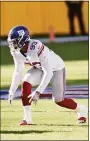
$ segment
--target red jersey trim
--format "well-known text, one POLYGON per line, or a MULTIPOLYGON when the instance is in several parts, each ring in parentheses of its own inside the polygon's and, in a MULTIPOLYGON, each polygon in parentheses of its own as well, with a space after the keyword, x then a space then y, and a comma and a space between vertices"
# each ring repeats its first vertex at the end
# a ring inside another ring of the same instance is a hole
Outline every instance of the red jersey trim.
POLYGON ((43 44, 40 50, 39 49, 38 56, 40 56, 41 55, 43 50, 44 50, 44 46, 43 44))

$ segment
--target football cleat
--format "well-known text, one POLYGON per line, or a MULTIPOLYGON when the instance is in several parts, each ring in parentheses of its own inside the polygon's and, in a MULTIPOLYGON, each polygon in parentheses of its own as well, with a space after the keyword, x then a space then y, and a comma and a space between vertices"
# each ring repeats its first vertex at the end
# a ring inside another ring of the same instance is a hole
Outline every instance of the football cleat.
POLYGON ((27 121, 26 120, 22 120, 19 124, 20 126, 23 125, 31 125, 33 124, 27 123, 27 121))
POLYGON ((80 117, 77 122, 77 124, 86 123, 86 118, 84 117, 80 117))
POLYGON ((78 114, 78 118, 77 123, 85 123, 86 122, 87 112, 88 112, 86 107, 84 105, 80 105, 77 113, 78 114))

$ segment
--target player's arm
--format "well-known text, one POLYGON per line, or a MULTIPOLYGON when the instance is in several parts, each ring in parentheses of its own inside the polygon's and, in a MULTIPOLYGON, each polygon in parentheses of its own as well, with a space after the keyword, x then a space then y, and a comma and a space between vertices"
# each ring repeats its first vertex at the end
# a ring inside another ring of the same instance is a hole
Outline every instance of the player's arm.
POLYGON ((38 99, 40 94, 43 93, 43 92, 49 83, 53 75, 52 67, 51 66, 49 62, 48 61, 46 62, 44 63, 46 64, 40 65, 41 66, 37 68, 40 69, 43 71, 42 79, 40 84, 34 92, 27 97, 30 98, 30 102, 33 101, 34 101, 35 105, 38 99))
POLYGON ((41 68, 43 72, 43 74, 42 79, 40 84, 37 88, 36 91, 37 91, 41 93, 43 93, 43 92, 49 83, 53 75, 52 67, 51 66, 48 60, 47 59, 47 63, 46 61, 42 66, 41 64, 41 68))
POLYGON ((52 65, 49 63, 51 63, 48 58, 46 61, 42 62, 40 61, 38 53, 39 52, 42 50, 43 44, 40 42, 39 42, 36 44, 37 48, 40 48, 38 52, 36 49, 36 53, 34 49, 33 52, 35 54, 32 54, 36 56, 34 58, 37 60, 38 64, 37 64, 39 69, 40 66, 40 68, 43 72, 43 74, 42 79, 40 84, 36 90, 37 91, 41 93, 43 93, 43 92, 49 83, 52 77, 53 73, 52 69, 52 65))
MULTIPOLYGON (((11 96, 11 100, 13 98, 14 94, 17 89, 20 82, 22 80, 24 67, 24 62, 20 60, 19 59, 21 58, 17 58, 19 57, 15 54, 16 55, 12 54, 15 66, 14 73, 13 73, 11 85, 9 91, 9 99, 11 96)), ((18 53, 19 53, 19 52, 18 51, 18 53)), ((10 101, 9 100, 9 102, 10 102, 10 101)))

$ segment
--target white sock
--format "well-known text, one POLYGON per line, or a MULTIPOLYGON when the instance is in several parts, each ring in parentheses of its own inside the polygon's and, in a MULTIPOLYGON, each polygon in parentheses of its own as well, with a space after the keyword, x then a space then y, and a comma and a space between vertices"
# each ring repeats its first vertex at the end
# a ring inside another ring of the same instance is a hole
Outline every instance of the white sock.
POLYGON ((31 110, 31 106, 29 105, 25 106, 23 106, 24 112, 24 120, 26 120, 28 124, 31 124, 32 122, 31 110))
POLYGON ((78 104, 77 103, 76 111, 78 115, 78 118, 82 117, 86 117, 87 115, 87 110, 86 106, 78 104))

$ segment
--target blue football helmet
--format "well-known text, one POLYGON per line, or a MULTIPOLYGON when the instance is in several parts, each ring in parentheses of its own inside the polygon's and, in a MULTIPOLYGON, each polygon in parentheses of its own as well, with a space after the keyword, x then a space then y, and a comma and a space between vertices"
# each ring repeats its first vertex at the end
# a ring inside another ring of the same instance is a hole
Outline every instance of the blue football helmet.
POLYGON ((21 49, 26 43, 30 41, 30 36, 29 32, 27 28, 23 26, 16 26, 14 27, 10 30, 10 31, 8 35, 8 39, 7 39, 10 49, 13 50, 21 49))

